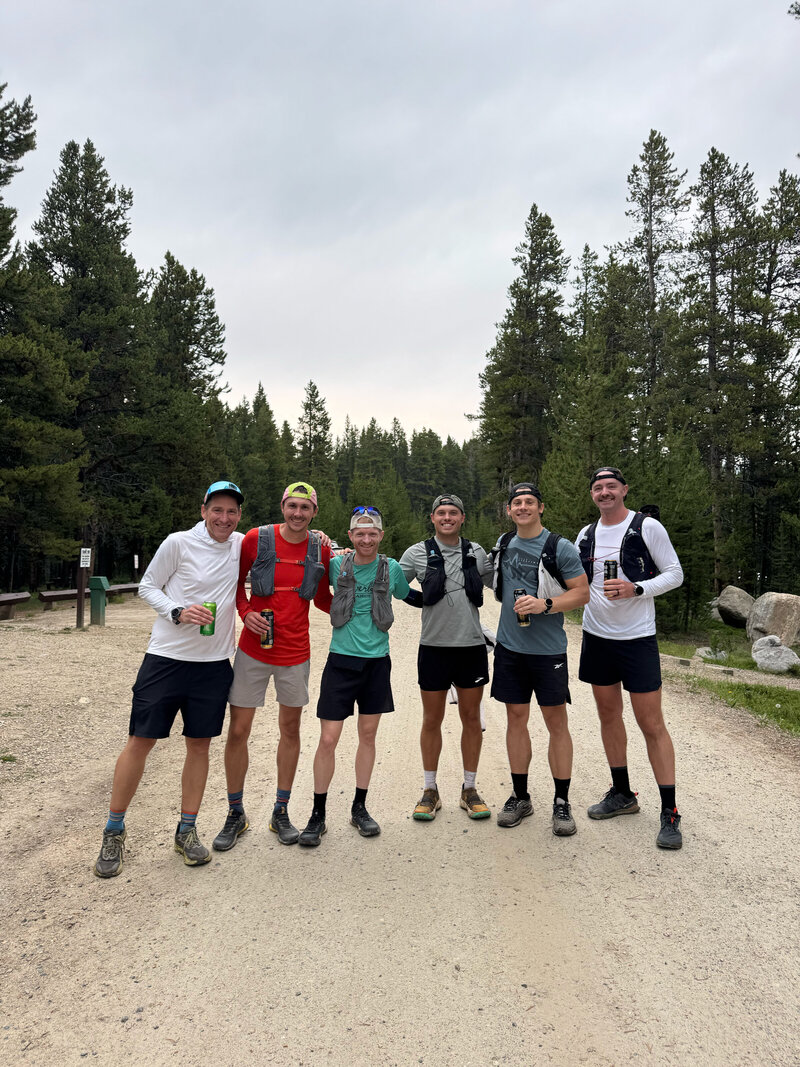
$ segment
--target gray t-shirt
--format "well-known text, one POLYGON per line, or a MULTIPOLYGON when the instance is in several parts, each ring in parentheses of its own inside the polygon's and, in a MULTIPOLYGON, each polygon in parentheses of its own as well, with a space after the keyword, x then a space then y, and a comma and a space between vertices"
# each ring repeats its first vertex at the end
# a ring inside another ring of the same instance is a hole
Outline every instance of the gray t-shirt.
MULTIPOLYGON (((437 604, 423 607, 420 644, 428 646, 449 647, 468 647, 484 644, 478 610, 467 597, 464 587, 461 545, 449 546, 436 539, 437 544, 442 554, 445 571, 445 595, 437 604)), ((413 545, 405 551, 399 562, 408 582, 415 578, 421 583, 427 568, 427 555, 424 541, 413 545)), ((471 553, 475 556, 478 574, 485 580, 485 584, 491 584, 492 565, 484 550, 476 543, 470 542, 471 553)))
MULTIPOLYGON (((541 554, 549 533, 546 528, 536 538, 522 538, 516 535, 510 541, 502 559, 503 591, 501 612, 497 635, 497 641, 506 648, 519 653, 539 655, 559 655, 567 650, 567 640, 563 625, 563 614, 558 612, 547 615, 531 615, 529 627, 520 626, 513 608, 515 589, 522 588, 529 595, 538 596, 538 570, 541 554)), ((557 545, 556 556, 558 567, 564 579, 578 578, 584 571, 579 555, 574 545, 563 536, 557 545)))

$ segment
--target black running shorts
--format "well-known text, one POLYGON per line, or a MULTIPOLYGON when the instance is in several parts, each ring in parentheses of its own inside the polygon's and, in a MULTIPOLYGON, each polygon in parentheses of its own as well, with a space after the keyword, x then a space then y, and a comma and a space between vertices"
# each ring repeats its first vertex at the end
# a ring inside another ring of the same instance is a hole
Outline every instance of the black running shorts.
POLYGON ((529 704, 534 693, 539 707, 554 707, 571 702, 566 654, 527 654, 510 650, 498 643, 495 647, 495 656, 491 696, 498 701, 510 704, 529 704))
POLYGON ((584 631, 583 636, 579 672, 580 680, 594 685, 603 686, 613 685, 621 682, 626 691, 636 693, 656 692, 662 684, 658 646, 655 635, 628 640, 613 640, 600 637, 584 631))
POLYGON ((183 714, 183 736, 193 738, 217 737, 221 734, 233 672, 229 659, 210 662, 179 661, 147 652, 140 668, 133 690, 133 697, 129 728, 130 735, 147 738, 167 738, 179 710, 183 714))
POLYGON ((360 714, 385 714, 394 710, 393 699, 390 681, 391 661, 389 656, 372 659, 345 655, 331 652, 324 668, 320 686, 320 693, 316 714, 319 719, 342 721, 354 714, 354 707, 357 702, 360 714))
POLYGON ((422 690, 436 692, 447 691, 453 684, 458 688, 467 689, 481 687, 488 683, 489 677, 487 648, 485 642, 479 645, 463 647, 420 646, 418 652, 418 684, 422 690))

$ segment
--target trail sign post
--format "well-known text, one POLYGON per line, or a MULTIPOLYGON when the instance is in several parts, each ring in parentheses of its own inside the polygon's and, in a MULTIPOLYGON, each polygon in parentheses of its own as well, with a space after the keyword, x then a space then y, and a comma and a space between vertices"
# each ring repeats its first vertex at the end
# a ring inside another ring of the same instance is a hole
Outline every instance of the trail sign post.
POLYGON ((92 552, 91 548, 81 548, 78 574, 77 579, 77 595, 76 622, 76 628, 80 630, 84 628, 84 605, 87 582, 87 577, 88 571, 91 567, 92 552))

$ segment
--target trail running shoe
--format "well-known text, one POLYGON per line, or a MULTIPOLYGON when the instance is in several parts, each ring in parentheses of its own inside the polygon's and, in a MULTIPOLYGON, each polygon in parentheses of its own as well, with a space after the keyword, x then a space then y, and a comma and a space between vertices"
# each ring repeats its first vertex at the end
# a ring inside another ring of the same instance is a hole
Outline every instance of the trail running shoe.
POLYGON ((175 851, 182 854, 186 865, 195 866, 206 864, 211 860, 211 854, 208 849, 203 846, 199 840, 196 827, 192 826, 185 832, 180 832, 180 823, 178 823, 174 840, 174 847, 175 851))
POLYGON ((512 794, 506 802, 502 810, 497 816, 497 824, 502 827, 510 828, 518 825, 524 817, 531 816, 534 812, 534 808, 530 799, 521 799, 512 794))
POLYGON ((634 814, 640 811, 637 799, 637 794, 633 794, 629 797, 618 791, 612 786, 600 802, 589 807, 587 813, 589 818, 598 820, 611 818, 621 815, 634 814))
POLYGON ((435 818, 437 810, 441 809, 441 803, 438 788, 425 788, 422 796, 415 808, 412 817, 416 820, 427 821, 431 821, 435 818))
POLYGON ((307 825, 299 836, 299 844, 302 846, 315 847, 319 845, 321 840, 321 836, 327 832, 327 827, 323 816, 316 811, 312 811, 312 814, 307 825))
POLYGON ((353 805, 351 812, 351 824, 357 828, 361 836, 370 837, 379 835, 381 831, 379 824, 369 815, 364 804, 353 805))
POLYGON ((682 847, 682 835, 680 829, 681 817, 676 810, 663 809, 661 813, 661 827, 656 839, 659 848, 678 850, 682 847))
POLYGON ((286 805, 281 805, 276 805, 270 818, 269 829, 277 834, 280 842, 286 845, 297 843, 300 833, 290 821, 286 805))
POLYGON ((552 827, 554 835, 559 836, 570 836, 576 833, 577 828, 571 812, 571 808, 570 804, 562 799, 555 801, 553 806, 552 827))
POLYGON ((232 849, 237 842, 239 836, 250 827, 245 812, 238 812, 234 809, 230 808, 223 827, 212 843, 213 850, 226 851, 232 849))
POLYGON ((98 877, 105 878, 115 877, 120 873, 123 867, 124 844, 127 832, 123 829, 120 833, 112 830, 103 831, 102 847, 94 868, 94 872, 98 877))
POLYGON ((489 807, 487 806, 474 787, 468 788, 462 787, 460 802, 460 807, 466 811, 471 819, 482 819, 489 818, 491 813, 489 807))

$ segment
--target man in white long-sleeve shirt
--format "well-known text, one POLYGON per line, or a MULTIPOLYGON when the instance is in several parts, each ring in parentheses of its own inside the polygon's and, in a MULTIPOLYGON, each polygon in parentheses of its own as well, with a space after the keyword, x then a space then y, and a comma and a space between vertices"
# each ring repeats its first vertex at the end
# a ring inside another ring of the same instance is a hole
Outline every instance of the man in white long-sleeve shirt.
POLYGON ((134 686, 128 741, 116 763, 109 813, 99 857, 93 871, 102 878, 117 876, 123 868, 126 811, 138 787, 148 755, 159 738, 167 737, 179 710, 182 714, 186 754, 182 776, 182 812, 175 836, 175 849, 189 866, 205 865, 212 856, 199 841, 195 823, 207 779, 211 738, 221 734, 232 676, 230 658, 235 648, 235 600, 243 535, 235 532, 241 517, 242 493, 233 482, 214 482, 204 496, 200 521, 192 529, 169 535, 157 550, 139 585, 139 594, 157 613, 148 648, 134 686), (204 604, 215 603, 215 615, 204 604), (214 623, 212 634, 201 632, 214 623))
POLYGON ((601 801, 587 809, 590 819, 606 819, 639 811, 637 796, 630 788, 627 764, 627 737, 623 720, 622 686, 628 691, 637 723, 645 737, 648 755, 660 791, 661 807, 660 830, 655 841, 660 848, 678 849, 683 845, 675 797, 675 759, 673 745, 662 715, 660 662, 656 636, 654 597, 682 585, 683 571, 665 528, 655 519, 629 510, 624 502, 629 489, 619 468, 601 467, 591 476, 590 494, 601 515, 598 521, 582 529, 575 541, 590 583, 590 602, 584 609, 582 646, 579 679, 591 683, 601 725, 601 736, 612 775, 612 786, 601 801), (611 560, 617 564, 617 577, 605 578, 605 563, 611 560))

